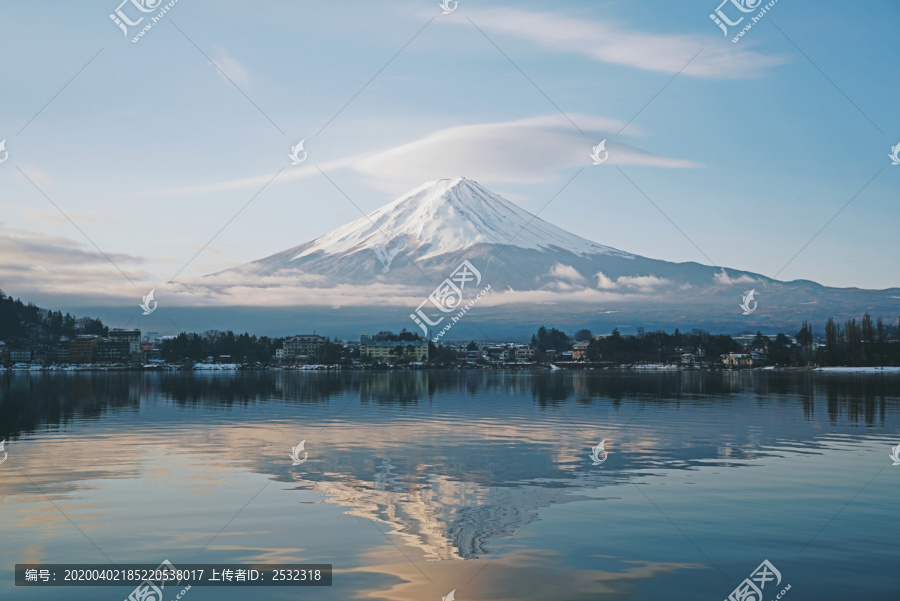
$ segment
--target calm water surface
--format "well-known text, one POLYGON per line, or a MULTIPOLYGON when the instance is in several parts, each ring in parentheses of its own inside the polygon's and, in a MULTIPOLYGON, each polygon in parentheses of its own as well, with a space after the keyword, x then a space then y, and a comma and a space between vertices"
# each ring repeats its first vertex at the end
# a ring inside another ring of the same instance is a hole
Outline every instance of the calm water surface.
POLYGON ((790 373, 473 372, 324 373, 270 372, 142 374, 134 373, 0 374, 0 440, 6 437, 7 460, 0 465, 0 599, 120 601, 132 588, 18 588, 12 585, 15 563, 284 563, 332 563, 335 571, 331 588, 191 588, 184 600, 284 599, 437 601, 454 589, 456 600, 723 600, 766 558, 782 573, 782 583, 766 585, 763 599, 770 601, 789 583, 785 600, 900 600, 900 466, 891 466, 890 448, 900 443, 900 377, 790 373), (592 466, 590 449, 605 438, 608 455, 604 463, 592 466), (304 439, 307 462, 293 467, 289 454, 304 439))

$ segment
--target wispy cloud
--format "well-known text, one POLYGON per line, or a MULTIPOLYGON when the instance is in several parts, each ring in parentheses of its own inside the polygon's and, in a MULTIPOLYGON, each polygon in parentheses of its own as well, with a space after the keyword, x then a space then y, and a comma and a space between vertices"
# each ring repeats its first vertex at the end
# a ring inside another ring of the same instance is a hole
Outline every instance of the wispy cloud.
MULTIPOLYGON (((505 122, 460 126, 439 130, 417 140, 373 155, 358 162, 353 168, 369 176, 374 185, 389 184, 395 188, 399 182, 410 188, 426 180, 462 176, 492 183, 531 183, 555 181, 564 169, 591 164, 591 146, 601 139, 613 136, 624 124, 618 121, 582 115, 570 116, 590 137, 586 137, 573 128, 564 116, 552 115, 505 122)), ((606 147, 609 152, 608 164, 686 168, 702 166, 692 161, 662 156, 617 142, 608 142, 606 147)))
MULTIPOLYGON (((71 227, 69 220, 58 211, 51 208, 49 209, 27 209, 22 211, 22 215, 33 221, 45 226, 58 227, 58 226, 71 227)), ((67 216, 77 223, 91 223, 95 224, 102 223, 107 216, 107 214, 98 210, 92 209, 87 211, 77 212, 68 211, 67 216)))
POLYGON ((214 44, 211 58, 219 68, 217 70, 214 65, 210 65, 223 80, 227 82, 229 79, 235 84, 245 86, 249 84, 248 74, 246 69, 243 64, 233 57, 223 48, 214 44))
POLYGON ((585 278, 572 266, 557 263, 550 269, 549 274, 552 277, 573 282, 582 282, 585 278))
MULTIPOLYGON (((604 138, 611 138, 626 124, 620 121, 579 114, 569 115, 589 137, 582 135, 561 115, 540 116, 513 121, 460 126, 437 130, 418 139, 401 145, 347 156, 286 170, 278 176, 278 183, 319 175, 318 169, 327 172, 342 169, 351 169, 366 176, 372 185, 393 193, 420 185, 423 181, 461 176, 492 183, 533 183, 554 181, 564 169, 592 164, 589 155, 592 145, 604 138)), ((690 168, 704 166, 690 160, 668 157, 635 148, 620 142, 608 142, 609 158, 607 164, 653 166, 667 168, 690 168)), ((133 196, 145 197, 217 193, 231 190, 259 188, 273 177, 270 173, 224 181, 170 189, 141 192, 133 196)), ((629 127, 628 136, 641 135, 637 128, 629 127)))
POLYGON ((136 282, 153 280, 141 266, 146 260, 123 253, 108 252, 106 257, 86 245, 68 238, 0 225, 0 280, 8 293, 49 294, 64 296, 80 295, 96 298, 126 296, 134 294, 133 288, 111 264, 110 260, 136 282))
MULTIPOLYGON (((676 73, 683 69, 683 74, 696 77, 729 79, 760 76, 766 69, 788 62, 786 57, 758 53, 724 44, 716 31, 708 35, 662 34, 637 31, 613 20, 591 20, 569 16, 556 12, 541 12, 519 8, 502 7, 472 10, 472 21, 487 32, 514 36, 532 41, 549 50, 581 55, 600 62, 659 72, 676 73), (685 64, 702 48, 703 52, 685 68, 685 64)), ((446 22, 470 25, 464 20, 449 20, 446 22)), ((698 20, 706 25, 705 15, 698 15, 698 20)))
POLYGON ((759 284, 758 280, 746 274, 742 274, 734 278, 728 275, 728 274, 724 268, 719 272, 714 275, 715 284, 726 286, 741 284, 759 284))
POLYGON ((643 276, 620 276, 614 280, 601 272, 597 272, 594 277, 598 280, 597 285, 598 290, 611 290, 620 289, 633 291, 639 293, 652 293, 659 288, 671 285, 672 283, 671 279, 661 278, 651 274, 643 276))

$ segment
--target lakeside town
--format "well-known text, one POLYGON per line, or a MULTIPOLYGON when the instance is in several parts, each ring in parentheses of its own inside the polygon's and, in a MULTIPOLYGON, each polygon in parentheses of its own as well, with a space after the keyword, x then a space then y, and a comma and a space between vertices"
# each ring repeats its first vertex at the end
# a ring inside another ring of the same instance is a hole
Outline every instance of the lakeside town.
POLYGON ((111 328, 98 319, 74 316, 24 303, 0 291, 0 370, 171 369, 222 370, 246 369, 509 368, 606 368, 729 369, 847 367, 900 367, 900 319, 893 325, 867 315, 841 323, 829 318, 821 335, 806 321, 793 334, 756 332, 732 336, 693 329, 688 332, 645 331, 639 327, 635 335, 622 335, 617 329, 599 335, 583 327, 570 335, 556 328, 539 327, 529 341, 457 341, 438 344, 404 328, 398 334, 387 330, 362 334, 356 339, 333 339, 315 332, 276 338, 218 331, 169 335, 133 328, 111 328))
MULTIPOLYGON (((27 345, 20 341, 0 341, 0 369, 25 370, 154 369, 232 370, 243 369, 375 369, 472 368, 623 368, 706 369, 807 368, 826 366, 892 366, 900 364, 900 341, 889 337, 882 323, 872 328, 873 336, 868 336, 869 316, 864 316, 859 332, 867 334, 853 346, 841 327, 842 339, 814 336, 805 324, 794 337, 783 334, 713 335, 698 329, 688 333, 640 332, 635 336, 622 336, 618 331, 597 335, 583 328, 570 337, 560 330, 541 327, 529 342, 465 342, 437 345, 409 331, 362 334, 358 340, 339 340, 313 333, 275 339, 217 331, 169 336, 134 329, 104 328, 104 332, 60 337, 52 343, 27 345)), ((853 332, 853 322, 846 326, 853 332)))

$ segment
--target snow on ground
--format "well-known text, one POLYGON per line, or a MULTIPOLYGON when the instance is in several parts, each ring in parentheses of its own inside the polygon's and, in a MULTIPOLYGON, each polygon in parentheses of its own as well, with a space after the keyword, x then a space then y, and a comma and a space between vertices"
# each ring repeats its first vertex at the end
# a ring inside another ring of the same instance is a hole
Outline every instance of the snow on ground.
POLYGON ((814 372, 825 373, 856 373, 885 374, 900 374, 900 367, 821 367, 815 369, 814 372))

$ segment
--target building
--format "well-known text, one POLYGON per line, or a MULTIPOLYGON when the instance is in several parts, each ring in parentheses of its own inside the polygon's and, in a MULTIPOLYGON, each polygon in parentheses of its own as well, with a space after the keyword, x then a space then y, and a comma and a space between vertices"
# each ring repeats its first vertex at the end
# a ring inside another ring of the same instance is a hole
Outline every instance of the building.
POLYGON ((527 345, 516 345, 515 350, 515 359, 517 362, 521 362, 534 361, 535 353, 534 349, 527 345))
POLYGON ((129 340, 111 340, 107 338, 101 338, 94 343, 92 361, 101 362, 120 362, 127 361, 130 357, 131 352, 129 340))
POLYGON ((465 348, 457 351, 457 361, 473 364, 482 361, 484 358, 483 352, 479 350, 470 350, 465 348))
POLYGON ((69 339, 65 336, 60 336, 59 340, 54 349, 57 363, 68 363, 70 359, 69 352, 69 339))
POLYGON ((503 361, 504 359, 506 348, 501 345, 482 345, 482 354, 490 361, 495 362, 503 361))
POLYGON ((578 342, 573 345, 572 351, 572 356, 573 360, 578 361, 582 361, 587 359, 587 350, 589 346, 590 342, 578 342))
POLYGON ((129 346, 128 353, 133 353, 141 351, 141 331, 138 329, 129 330, 123 329, 113 329, 108 332, 108 338, 110 342, 127 342, 129 346))
POLYGON ((283 358, 287 360, 302 358, 304 359, 320 357, 324 351, 328 338, 312 334, 314 335, 301 335, 295 336, 284 341, 283 346, 283 358))
POLYGON ((69 341, 69 360, 73 363, 89 363, 93 360, 94 350, 96 346, 100 341, 100 337, 96 335, 79 335, 69 341))
POLYGON ((423 340, 413 341, 394 341, 374 340, 364 334, 360 338, 360 358, 366 357, 381 362, 394 362, 401 358, 419 362, 428 362, 429 354, 428 342, 423 340))
POLYGON ((121 329, 117 328, 109 331, 108 336, 109 341, 116 344, 127 343, 128 347, 127 356, 121 358, 118 360, 128 360, 135 363, 140 363, 144 360, 143 341, 140 329, 121 329))
POLYGON ((14 363, 30 363, 32 360, 32 351, 29 349, 11 349, 9 352, 10 357, 10 361, 14 363))
POLYGON ((752 357, 750 354, 742 353, 729 353, 721 357, 723 365, 734 368, 752 367, 753 363, 752 357))

